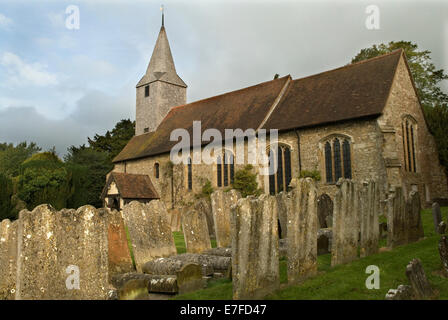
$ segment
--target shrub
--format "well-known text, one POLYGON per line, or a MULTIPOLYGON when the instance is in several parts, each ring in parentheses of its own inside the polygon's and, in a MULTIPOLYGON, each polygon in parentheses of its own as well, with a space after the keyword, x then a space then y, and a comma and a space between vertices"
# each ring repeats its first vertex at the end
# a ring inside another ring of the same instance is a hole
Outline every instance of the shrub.
POLYGON ((319 181, 321 180, 321 176, 319 171, 317 170, 302 170, 300 173, 299 178, 305 178, 309 177, 315 180, 315 181, 319 181))
POLYGON ((204 197, 210 198, 210 196, 214 191, 214 190, 211 183, 207 178, 205 181, 205 182, 202 187, 201 192, 202 193, 196 194, 196 198, 206 198, 204 197))
POLYGON ((257 196, 263 193, 258 187, 257 176, 253 171, 253 165, 247 165, 242 169, 236 171, 234 177, 233 188, 237 190, 241 193, 242 197, 246 197, 250 195, 255 195, 257 196))

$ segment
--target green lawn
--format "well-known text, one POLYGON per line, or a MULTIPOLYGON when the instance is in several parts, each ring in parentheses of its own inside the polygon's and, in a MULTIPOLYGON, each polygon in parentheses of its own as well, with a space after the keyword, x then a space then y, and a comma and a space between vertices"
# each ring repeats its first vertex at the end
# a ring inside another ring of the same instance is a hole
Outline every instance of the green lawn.
MULTIPOLYGON (((384 251, 348 264, 330 267, 331 258, 330 254, 318 256, 318 267, 319 275, 305 281, 299 285, 287 286, 286 269, 286 260, 280 260, 280 279, 282 288, 266 297, 266 299, 339 299, 343 300, 352 299, 384 299, 385 295, 390 288, 395 288, 400 284, 408 284, 405 272, 405 268, 408 262, 414 258, 418 258, 422 261, 424 269, 432 286, 440 292, 439 299, 448 299, 448 279, 443 278, 436 273, 441 267, 437 246, 439 238, 434 232, 431 210, 422 210, 422 217, 425 233, 425 239, 408 245, 398 247, 391 251, 384 251), (365 272, 366 267, 370 265, 377 265, 380 269, 380 290, 370 290, 365 287, 365 281, 368 276, 365 272)), ((213 300, 224 299, 232 299, 232 284, 230 280, 223 279, 210 283, 206 289, 183 295, 176 296, 175 299, 209 299, 213 300)), ((182 233, 175 234, 176 244, 183 244, 182 233)), ((442 211, 443 216, 447 217, 448 209, 446 206, 442 211)), ((178 247, 178 252, 185 248, 184 244, 183 247, 178 247)))

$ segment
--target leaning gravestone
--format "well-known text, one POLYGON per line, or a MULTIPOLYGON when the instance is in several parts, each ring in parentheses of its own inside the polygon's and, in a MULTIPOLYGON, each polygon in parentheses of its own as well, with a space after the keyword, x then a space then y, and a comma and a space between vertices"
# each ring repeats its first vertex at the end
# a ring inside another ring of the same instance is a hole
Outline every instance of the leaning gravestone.
POLYGON ((15 295, 16 281, 17 255, 17 233, 18 221, 11 222, 10 220, 6 219, 1 221, 0 226, 0 300, 13 300, 15 295))
POLYGON ((360 232, 358 186, 350 180, 340 179, 337 185, 338 187, 334 203, 333 224, 333 232, 332 247, 331 251, 332 255, 331 264, 333 266, 350 262, 357 258, 359 230, 360 232))
POLYGON ((363 184, 359 191, 360 220, 360 226, 361 230, 360 235, 360 257, 365 257, 378 252, 378 244, 380 235, 379 226, 380 198, 380 191, 378 186, 374 181, 370 181, 363 184))
POLYGON ((440 206, 437 202, 434 202, 432 205, 432 211, 434 226, 436 234, 437 233, 439 233, 439 225, 442 221, 440 206))
POLYGON ((194 204, 193 208, 198 211, 206 217, 207 225, 210 238, 213 239, 215 238, 215 232, 213 218, 211 202, 211 200, 209 199, 202 198, 194 204))
POLYGON ((327 224, 327 220, 332 219, 333 215, 333 202, 330 197, 326 194, 324 193, 319 196, 317 200, 317 211, 319 226, 319 228, 327 228, 332 226, 327 224))
POLYGON ((290 184, 293 188, 289 193, 287 217, 288 222, 287 241, 287 271, 289 283, 294 283, 306 277, 316 274, 317 270, 317 234, 318 230, 317 199, 317 189, 314 182, 311 178, 307 178, 298 180, 294 179, 290 184))
POLYGON ((211 194, 211 201, 216 237, 217 247, 229 247, 231 242, 230 231, 230 223, 231 207, 236 204, 239 198, 241 198, 240 193, 233 189, 229 191, 217 190, 211 194))
POLYGON ((168 257, 177 253, 170 226, 167 220, 167 211, 164 203, 159 200, 153 200, 146 204, 134 201, 124 206, 123 211, 123 216, 128 229, 134 255, 134 258, 137 270, 140 272, 144 263, 150 260, 162 257, 168 257))
POLYGON ((424 237, 423 224, 422 226, 420 197, 418 191, 411 191, 408 198, 406 202, 406 206, 408 223, 409 228, 408 233, 408 242, 414 242, 424 237))
POLYGON ((108 288, 108 259, 107 220, 105 216, 105 210, 98 210, 91 206, 84 206, 76 210, 65 210, 57 211, 49 205, 40 205, 31 212, 27 210, 22 210, 19 215, 18 238, 18 261, 17 268, 16 299, 106 299, 108 288))
POLYGON ((233 299, 257 299, 261 298, 279 286, 279 264, 278 241, 278 220, 275 196, 261 195, 259 198, 251 197, 240 199, 237 204, 232 209, 231 223, 232 237, 232 265, 233 299))
POLYGON ((189 253, 200 253, 208 249, 211 249, 211 245, 207 223, 206 217, 204 213, 200 211, 193 209, 185 210, 182 216, 182 226, 186 247, 186 251, 189 253))
POLYGON ((435 293, 432 288, 426 276, 421 263, 420 259, 414 259, 406 266, 406 275, 409 280, 414 293, 415 298, 419 299, 423 299, 432 298, 435 293))

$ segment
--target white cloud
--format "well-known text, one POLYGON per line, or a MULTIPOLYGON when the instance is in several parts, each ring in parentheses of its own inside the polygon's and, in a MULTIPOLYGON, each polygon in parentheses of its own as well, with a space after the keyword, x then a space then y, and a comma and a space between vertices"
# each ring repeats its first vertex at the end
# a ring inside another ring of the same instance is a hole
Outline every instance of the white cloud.
POLYGON ((13 22, 13 20, 0 13, 0 28, 5 28, 5 29, 9 27, 13 22))
POLYGON ((16 86, 26 85, 45 86, 55 85, 59 82, 56 75, 46 71, 47 67, 46 65, 39 63, 32 63, 30 64, 23 61, 20 57, 13 53, 9 52, 5 52, 0 58, 0 64, 5 68, 7 75, 7 80, 8 84, 16 86))

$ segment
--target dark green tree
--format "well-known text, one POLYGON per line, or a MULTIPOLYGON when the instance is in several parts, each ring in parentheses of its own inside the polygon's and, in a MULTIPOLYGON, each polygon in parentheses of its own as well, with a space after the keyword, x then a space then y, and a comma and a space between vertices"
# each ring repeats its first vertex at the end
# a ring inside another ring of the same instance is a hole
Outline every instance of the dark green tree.
POLYGON ((13 211, 13 206, 11 200, 13 193, 13 184, 11 179, 0 172, 0 221, 4 219, 15 219, 17 213, 13 211))
POLYGON ((21 163, 37 152, 38 152, 42 149, 33 142, 29 143, 25 142, 21 142, 14 146, 11 142, 10 144, 4 143, 0 144, 0 172, 10 177, 14 177, 18 175, 21 163))
POLYGON ((441 81, 448 79, 448 75, 445 74, 443 69, 437 69, 433 63, 430 56, 431 52, 428 50, 419 50, 418 45, 414 43, 406 41, 393 41, 386 44, 373 45, 372 47, 363 49, 352 59, 352 63, 375 57, 399 49, 403 49, 408 61, 409 67, 416 86, 417 92, 423 108, 425 117, 430 131, 434 136, 438 148, 439 158, 447 173, 448 172, 448 96, 440 87, 441 81))
POLYGON ((257 177, 253 170, 253 166, 249 164, 242 169, 236 171, 234 177, 233 188, 241 192, 242 197, 246 197, 250 195, 254 195, 259 196, 262 192, 258 187, 257 177))

